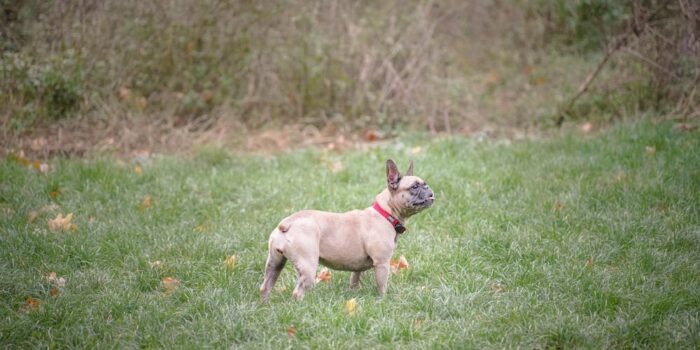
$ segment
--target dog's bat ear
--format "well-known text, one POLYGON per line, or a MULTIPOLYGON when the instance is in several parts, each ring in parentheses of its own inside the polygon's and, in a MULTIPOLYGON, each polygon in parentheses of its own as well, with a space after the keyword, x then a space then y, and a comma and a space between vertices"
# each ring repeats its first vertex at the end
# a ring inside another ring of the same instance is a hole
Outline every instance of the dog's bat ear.
POLYGON ((392 191, 398 190, 399 183, 401 176, 397 167, 393 160, 389 159, 386 163, 386 167, 387 179, 388 188, 392 191))
POLYGON ((413 161, 411 160, 408 167, 407 171, 405 172, 405 176, 413 176, 413 161))

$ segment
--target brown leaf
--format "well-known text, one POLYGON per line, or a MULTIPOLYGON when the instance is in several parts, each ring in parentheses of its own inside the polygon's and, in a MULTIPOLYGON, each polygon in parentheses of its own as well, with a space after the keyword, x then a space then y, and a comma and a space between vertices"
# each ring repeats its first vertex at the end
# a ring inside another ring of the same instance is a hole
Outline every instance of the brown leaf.
POLYGON ((296 330, 294 324, 291 324, 287 331, 288 335, 289 338, 293 338, 295 336, 296 330))
POLYGON ((66 282, 65 278, 63 277, 58 277, 56 272, 50 272, 49 274, 45 274, 45 278, 48 283, 55 286, 60 287, 64 287, 66 282))
POLYGON ((325 267, 319 271, 316 277, 316 283, 323 282, 327 282, 331 280, 332 275, 328 268, 325 268, 325 267))
POLYGON ((39 307, 41 306, 42 302, 41 300, 33 298, 34 297, 29 296, 26 300, 24 304, 22 305, 21 310, 24 312, 30 312, 35 310, 39 307))
POLYGON ((365 137, 367 141, 372 142, 379 140, 380 136, 377 130, 372 129, 367 131, 365 137))
POLYGON ((673 128, 678 131, 685 132, 689 131, 694 130, 697 126, 686 123, 677 123, 679 124, 675 124, 673 128))
POLYGON ((53 297, 55 297, 59 295, 59 289, 55 287, 52 287, 50 290, 50 295, 53 297))
POLYGON ((564 205, 558 201, 556 201, 553 206, 553 209, 556 210, 560 210, 564 208, 564 205))
POLYGON ((165 288, 166 293, 168 293, 172 292, 180 286, 180 281, 175 278, 171 277, 166 277, 162 279, 162 283, 164 290, 165 288))
POLYGON ((399 259, 397 260, 390 260, 390 264, 391 272, 394 273, 398 272, 399 270, 403 270, 409 268, 410 266, 407 261, 404 255, 401 255, 399 259))
POLYGON ((59 213, 56 218, 48 220, 48 225, 50 230, 55 231, 65 231, 70 230, 74 231, 78 228, 76 225, 71 223, 73 217, 73 213, 69 213, 67 216, 63 217, 63 214, 59 213))
POLYGON ((592 267, 594 263, 594 259, 593 256, 589 256, 586 261, 586 266, 588 267, 592 267))

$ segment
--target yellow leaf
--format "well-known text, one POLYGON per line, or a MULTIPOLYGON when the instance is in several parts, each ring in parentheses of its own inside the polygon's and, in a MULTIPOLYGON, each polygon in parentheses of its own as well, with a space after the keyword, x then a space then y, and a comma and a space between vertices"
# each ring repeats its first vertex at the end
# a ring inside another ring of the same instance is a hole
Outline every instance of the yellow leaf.
POLYGON ((78 229, 76 225, 71 223, 73 217, 73 213, 69 213, 67 216, 63 217, 63 215, 59 213, 56 218, 48 220, 48 225, 51 231, 59 231, 74 230, 78 229))
POLYGON ((133 172, 138 175, 142 175, 143 171, 142 167, 139 165, 135 165, 133 168, 133 172))
POLYGON ((195 227, 195 231, 199 233, 202 233, 211 231, 212 225, 211 221, 207 220, 207 221, 195 227))
POLYGON ((225 260, 225 264, 228 271, 232 271, 235 267, 237 260, 237 259, 236 255, 229 255, 225 260))
POLYGON ((495 294, 499 294, 505 291, 505 287, 503 284, 497 283, 492 283, 490 287, 491 287, 491 289, 495 294))
POLYGON ((654 146, 647 146, 645 147, 646 155, 649 156, 654 156, 656 152, 656 147, 654 146))
POLYGON ((152 196, 148 195, 146 195, 140 205, 140 206, 142 209, 146 209, 152 207, 153 203, 153 199, 152 196))
POLYGON ((357 302, 355 298, 353 298, 346 301, 345 308, 346 312, 351 316, 355 314, 357 306, 357 302))
POLYGON ((327 282, 331 279, 332 275, 328 268, 325 268, 325 267, 319 272, 318 273, 316 279, 316 283, 323 282, 327 282))
POLYGON ((411 153, 414 155, 420 154, 422 151, 422 147, 420 146, 416 146, 411 149, 411 153))

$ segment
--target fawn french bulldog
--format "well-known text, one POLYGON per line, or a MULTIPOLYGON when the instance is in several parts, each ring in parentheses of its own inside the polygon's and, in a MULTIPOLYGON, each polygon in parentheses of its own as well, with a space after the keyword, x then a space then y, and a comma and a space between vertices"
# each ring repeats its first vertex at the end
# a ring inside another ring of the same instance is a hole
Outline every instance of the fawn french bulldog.
POLYGON ((293 293, 293 298, 302 299, 306 289, 312 287, 319 262, 329 268, 353 272, 350 283, 351 289, 359 286, 361 272, 374 268, 378 294, 383 295, 386 289, 390 267, 389 263, 395 249, 397 236, 405 231, 403 224, 407 218, 431 206, 434 201, 434 193, 424 180, 414 175, 412 161, 403 177, 392 160, 387 160, 386 165, 387 188, 377 195, 372 206, 368 208, 341 213, 336 213, 312 210, 302 210, 284 218, 271 233, 268 244, 269 250, 264 276, 264 280, 260 288, 262 301, 266 302, 279 274, 289 259, 298 275, 297 283, 293 293))

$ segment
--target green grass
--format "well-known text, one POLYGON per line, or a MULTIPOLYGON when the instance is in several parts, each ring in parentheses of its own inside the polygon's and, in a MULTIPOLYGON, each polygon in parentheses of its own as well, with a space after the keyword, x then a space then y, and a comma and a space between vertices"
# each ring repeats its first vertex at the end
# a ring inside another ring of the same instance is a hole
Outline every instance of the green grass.
POLYGON ((49 175, 38 174, 9 159, 0 164, 0 344, 7 348, 283 348, 287 347, 336 348, 386 347, 413 348, 700 348, 700 136, 673 131, 671 125, 644 123, 618 127, 596 137, 564 136, 551 140, 516 143, 454 139, 430 141, 416 136, 385 147, 339 154, 310 149, 277 156, 234 156, 210 148, 191 160, 158 156, 143 164, 143 175, 134 174, 131 166, 108 158, 90 161, 54 159, 49 175), (288 265, 277 284, 287 289, 274 291, 268 305, 258 303, 268 234, 280 219, 301 208, 341 211, 368 206, 384 185, 384 161, 391 156, 404 167, 410 157, 416 161, 416 174, 428 180, 436 193, 436 205, 408 222, 408 233, 400 238, 396 255, 406 255, 412 268, 391 277, 386 297, 376 297, 372 274, 366 275, 359 290, 348 289, 349 272, 334 272, 332 281, 315 286, 300 303, 290 297, 296 277, 288 265), (75 232, 51 232, 46 221, 59 213, 75 213, 75 232), (54 271, 68 281, 55 298, 43 274, 54 271), (170 294, 163 291, 162 278, 176 277, 182 285, 170 294), (30 222, 28 214, 53 202, 58 206, 30 222), (343 304, 350 298, 359 300, 355 316, 346 315, 343 304), (228 254, 238 255, 237 267, 229 273, 222 262, 228 254), (23 305, 28 296, 44 301, 38 309, 26 311, 23 305), (155 198, 152 208, 142 208, 139 204, 147 194, 155 198), (345 169, 333 173, 329 164, 340 161, 345 169), (290 340, 286 332, 293 323, 297 334, 290 340), (49 193, 59 188, 63 192, 54 200, 49 193), (414 146, 422 147, 419 154, 411 154, 414 146))

